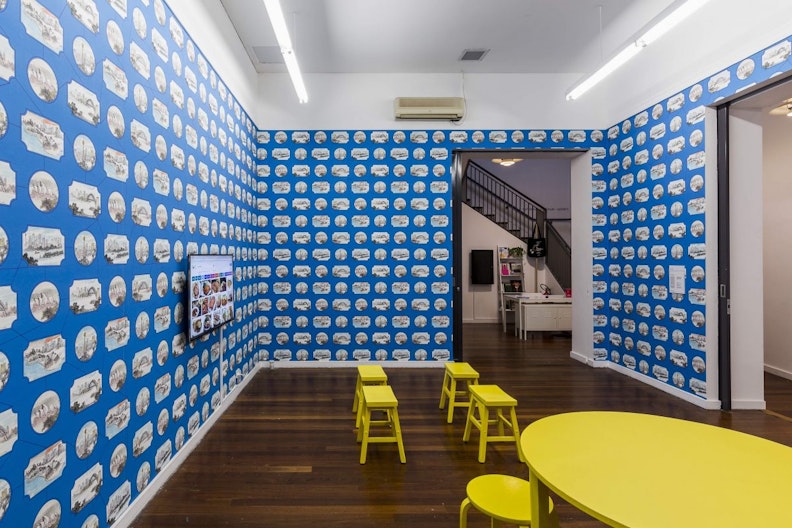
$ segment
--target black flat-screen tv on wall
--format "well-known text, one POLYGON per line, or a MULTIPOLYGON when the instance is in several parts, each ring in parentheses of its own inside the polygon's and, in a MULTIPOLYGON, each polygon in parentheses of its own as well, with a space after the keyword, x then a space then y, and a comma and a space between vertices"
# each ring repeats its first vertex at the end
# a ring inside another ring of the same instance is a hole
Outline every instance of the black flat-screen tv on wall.
POLYGON ((494 284, 494 269, 493 265, 494 255, 493 250, 471 250, 470 257, 470 270, 471 284, 478 285, 489 285, 494 284))
POLYGON ((194 340, 214 330, 231 321, 234 316, 234 263, 232 255, 208 255, 194 254, 189 256, 189 340, 194 340))

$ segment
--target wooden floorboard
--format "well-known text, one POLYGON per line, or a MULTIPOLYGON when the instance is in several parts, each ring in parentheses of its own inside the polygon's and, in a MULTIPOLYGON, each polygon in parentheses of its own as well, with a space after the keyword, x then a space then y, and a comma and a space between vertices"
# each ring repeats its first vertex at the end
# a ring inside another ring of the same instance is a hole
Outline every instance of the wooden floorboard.
MULTIPOLYGON (((370 446, 367 465, 360 465, 351 409, 356 373, 355 369, 277 369, 260 371, 133 524, 133 528, 190 527, 194 528, 379 527, 416 527, 449 528, 458 526, 458 508, 468 481, 479 474, 506 473, 527 478, 527 467, 518 461, 515 447, 505 444, 488 447, 486 463, 477 463, 477 434, 463 444, 464 410, 456 410, 454 424, 447 424, 438 406, 443 369, 387 369, 399 406, 407 458, 405 466, 399 463, 395 445, 377 444, 370 446)), ((792 383, 773 376, 767 381, 769 411, 706 411, 614 372, 588 367, 569 358, 571 340, 568 335, 535 333, 522 342, 496 325, 466 325, 464 331, 464 358, 480 372, 482 382, 498 384, 518 400, 518 420, 521 427, 550 414, 578 410, 622 410, 666 415, 732 428, 792 445, 792 383)), ((557 507, 562 528, 592 528, 604 526, 560 500, 557 507)), ((487 519, 471 510, 469 527, 489 526, 487 519)))

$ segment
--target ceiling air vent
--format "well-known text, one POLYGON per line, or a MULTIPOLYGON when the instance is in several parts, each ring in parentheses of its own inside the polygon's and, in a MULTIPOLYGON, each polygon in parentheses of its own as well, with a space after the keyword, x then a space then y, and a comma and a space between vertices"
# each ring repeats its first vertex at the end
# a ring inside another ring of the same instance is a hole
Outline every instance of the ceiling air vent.
POLYGON ((484 57, 490 50, 488 49, 465 49, 459 59, 461 61, 481 61, 484 57))
POLYGON ((463 118, 465 113, 465 100, 461 97, 398 97, 394 99, 394 115, 396 119, 448 120, 459 120, 463 118))

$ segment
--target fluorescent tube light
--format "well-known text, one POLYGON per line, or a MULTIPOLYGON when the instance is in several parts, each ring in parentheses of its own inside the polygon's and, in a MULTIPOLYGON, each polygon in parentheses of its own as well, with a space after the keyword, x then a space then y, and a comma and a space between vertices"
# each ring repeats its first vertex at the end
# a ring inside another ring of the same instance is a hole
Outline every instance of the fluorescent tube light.
POLYGON ((586 76, 575 84, 566 94, 566 100, 573 100, 578 98, 636 55, 645 47, 654 42, 706 3, 709 0, 677 0, 664 10, 648 24, 632 37, 623 48, 592 74, 586 76))
POLYGON ((289 74, 300 103, 308 103, 308 95, 297 60, 279 0, 264 0, 265 6, 289 74))

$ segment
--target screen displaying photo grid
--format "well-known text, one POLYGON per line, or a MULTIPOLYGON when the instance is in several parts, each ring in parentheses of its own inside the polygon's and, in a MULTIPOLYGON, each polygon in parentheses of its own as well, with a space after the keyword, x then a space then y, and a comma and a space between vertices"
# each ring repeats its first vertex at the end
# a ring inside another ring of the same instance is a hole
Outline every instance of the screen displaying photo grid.
POLYGON ((233 288, 233 258, 229 255, 191 255, 190 260, 190 339, 192 340, 219 327, 233 319, 234 315, 233 288))

